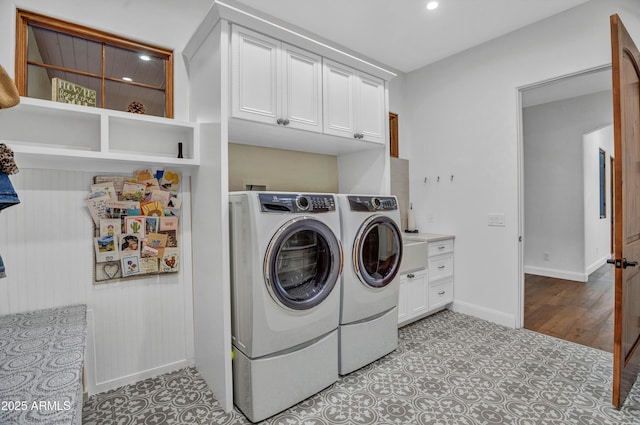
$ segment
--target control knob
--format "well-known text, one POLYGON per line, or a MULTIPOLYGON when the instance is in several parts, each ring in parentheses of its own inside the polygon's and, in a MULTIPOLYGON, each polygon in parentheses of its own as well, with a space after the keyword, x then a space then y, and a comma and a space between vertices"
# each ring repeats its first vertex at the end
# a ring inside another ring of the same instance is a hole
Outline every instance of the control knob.
POLYGON ((309 205, 310 205, 308 198, 304 196, 298 196, 296 199, 296 204, 299 209, 305 211, 309 209, 309 205))

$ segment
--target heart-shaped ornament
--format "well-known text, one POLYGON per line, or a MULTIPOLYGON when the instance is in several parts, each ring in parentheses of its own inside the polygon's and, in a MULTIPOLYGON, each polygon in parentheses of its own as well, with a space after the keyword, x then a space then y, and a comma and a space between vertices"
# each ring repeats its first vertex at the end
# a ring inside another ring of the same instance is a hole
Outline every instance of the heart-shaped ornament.
POLYGON ((104 272, 107 276, 108 277, 112 279, 116 277, 120 269, 120 267, 119 263, 113 262, 115 263, 108 263, 103 266, 103 270, 104 272))

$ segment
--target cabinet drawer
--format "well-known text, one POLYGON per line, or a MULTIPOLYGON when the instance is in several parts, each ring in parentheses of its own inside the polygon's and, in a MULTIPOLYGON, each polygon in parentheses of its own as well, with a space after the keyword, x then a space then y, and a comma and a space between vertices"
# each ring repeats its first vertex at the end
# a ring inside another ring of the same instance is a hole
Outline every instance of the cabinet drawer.
POLYGON ((428 264, 429 280, 432 281, 438 279, 442 277, 453 275, 453 256, 451 254, 442 256, 430 257, 428 260, 428 264))
POLYGON ((429 311, 447 304, 453 301, 453 278, 448 278, 450 279, 445 279, 438 282, 432 283, 429 284, 429 311))
POLYGON ((453 251, 453 239, 448 239, 434 242, 429 242, 428 247, 428 256, 441 255, 439 254, 449 253, 453 251))

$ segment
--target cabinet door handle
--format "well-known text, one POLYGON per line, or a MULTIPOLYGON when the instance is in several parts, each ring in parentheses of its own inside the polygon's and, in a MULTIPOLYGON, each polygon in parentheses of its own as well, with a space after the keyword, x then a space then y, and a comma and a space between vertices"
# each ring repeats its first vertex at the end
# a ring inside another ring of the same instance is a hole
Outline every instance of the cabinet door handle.
POLYGON ((280 119, 277 119, 277 123, 278 125, 282 125, 284 122, 284 120, 282 118, 278 118, 280 119))
POLYGON ((360 138, 357 136, 360 136, 356 133, 352 136, 357 139, 360 138))
POLYGON ((283 121, 283 125, 285 125, 285 126, 289 125, 290 121, 288 119, 284 119, 283 121))
POLYGON ((440 296, 445 294, 447 292, 443 291, 438 292, 438 296, 439 294, 440 296))
POLYGON ((406 276, 410 279, 412 279, 416 276, 415 275, 411 273, 406 276))
POLYGON ((444 269, 446 267, 443 265, 436 267, 440 270, 444 269))

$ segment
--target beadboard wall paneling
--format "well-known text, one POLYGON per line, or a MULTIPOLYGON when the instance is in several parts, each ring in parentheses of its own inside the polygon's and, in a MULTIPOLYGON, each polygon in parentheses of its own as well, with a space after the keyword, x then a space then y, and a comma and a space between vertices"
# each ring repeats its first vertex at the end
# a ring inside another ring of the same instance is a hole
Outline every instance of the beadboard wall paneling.
POLYGON ((88 305, 88 333, 85 365, 89 394, 108 390, 193 363, 193 329, 191 264, 190 180, 184 180, 182 189, 183 209, 179 239, 181 247, 181 269, 179 273, 156 276, 100 285, 93 285, 93 267, 92 220, 86 206, 86 199, 94 173, 27 169, 10 177, 22 203, 0 212, 0 249, 7 271, 7 278, 0 280, 0 315, 81 303, 88 305))

